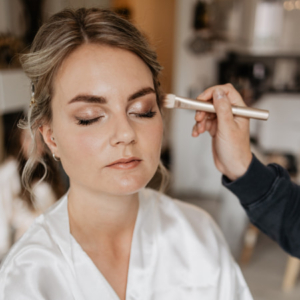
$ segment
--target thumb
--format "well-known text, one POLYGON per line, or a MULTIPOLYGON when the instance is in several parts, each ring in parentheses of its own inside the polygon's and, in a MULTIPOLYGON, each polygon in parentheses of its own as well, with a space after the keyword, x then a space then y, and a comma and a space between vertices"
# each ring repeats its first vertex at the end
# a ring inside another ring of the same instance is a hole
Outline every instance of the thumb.
POLYGON ((223 128, 225 129, 226 128, 234 123, 234 118, 233 116, 231 104, 227 96, 223 90, 217 87, 213 93, 213 104, 215 108, 218 120, 219 125, 223 128))

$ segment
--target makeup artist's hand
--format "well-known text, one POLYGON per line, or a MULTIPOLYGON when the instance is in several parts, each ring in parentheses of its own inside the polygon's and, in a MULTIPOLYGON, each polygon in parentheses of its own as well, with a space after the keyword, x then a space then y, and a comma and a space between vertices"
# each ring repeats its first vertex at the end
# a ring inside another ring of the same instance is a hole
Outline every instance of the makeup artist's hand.
POLYGON ((196 123, 193 128, 192 136, 196 137, 205 132, 208 131, 212 137, 212 146, 214 161, 217 169, 230 179, 235 180, 243 175, 247 170, 252 159, 252 154, 250 148, 249 123, 249 119, 242 117, 233 116, 231 109, 231 105, 246 106, 241 96, 230 83, 225 85, 214 86, 204 91, 197 99, 208 101, 212 100, 217 114, 214 114, 197 111, 195 117, 196 123))

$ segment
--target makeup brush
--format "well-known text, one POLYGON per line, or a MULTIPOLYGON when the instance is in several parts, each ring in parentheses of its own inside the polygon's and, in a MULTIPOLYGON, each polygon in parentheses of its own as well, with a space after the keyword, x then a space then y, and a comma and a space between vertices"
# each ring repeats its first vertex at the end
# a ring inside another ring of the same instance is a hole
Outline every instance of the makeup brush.
MULTIPOLYGON (((177 96, 173 94, 166 94, 163 102, 163 106, 167 108, 178 108, 203 111, 211 113, 215 113, 215 109, 212 103, 206 101, 200 100, 196 100, 177 96)), ((234 115, 248 118, 252 118, 262 120, 267 120, 269 116, 269 110, 264 110, 247 107, 236 106, 232 106, 232 112, 234 115)))

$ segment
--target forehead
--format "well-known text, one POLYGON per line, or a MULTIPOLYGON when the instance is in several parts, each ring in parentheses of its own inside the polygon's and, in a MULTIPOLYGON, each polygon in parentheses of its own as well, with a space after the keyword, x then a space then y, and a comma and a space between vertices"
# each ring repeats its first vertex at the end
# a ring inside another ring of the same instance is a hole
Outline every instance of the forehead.
POLYGON ((134 90, 147 86, 154 87, 152 74, 149 68, 140 57, 129 51, 110 46, 94 44, 84 44, 71 53, 63 62, 58 70, 54 80, 54 88, 55 94, 62 94, 69 99, 81 93, 89 93, 97 95, 111 95, 126 92, 130 93, 134 90))

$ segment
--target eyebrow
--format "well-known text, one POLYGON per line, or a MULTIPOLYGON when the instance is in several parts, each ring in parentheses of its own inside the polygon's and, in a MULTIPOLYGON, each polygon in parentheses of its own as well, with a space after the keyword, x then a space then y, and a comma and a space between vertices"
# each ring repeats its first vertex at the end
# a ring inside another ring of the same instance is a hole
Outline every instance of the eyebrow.
MULTIPOLYGON (((96 103, 101 104, 107 104, 107 101, 105 97, 92 95, 82 94, 83 95, 79 95, 70 100, 68 103, 69 104, 76 102, 96 103)), ((142 88, 142 89, 136 92, 128 97, 128 101, 132 101, 136 99, 152 93, 156 93, 154 89, 150 87, 145 87, 147 88, 142 88)))
POLYGON ((149 94, 154 93, 154 94, 156 93, 154 89, 150 87, 146 87, 148 88, 144 88, 138 91, 131 95, 128 99, 128 101, 131 101, 146 95, 149 94))

